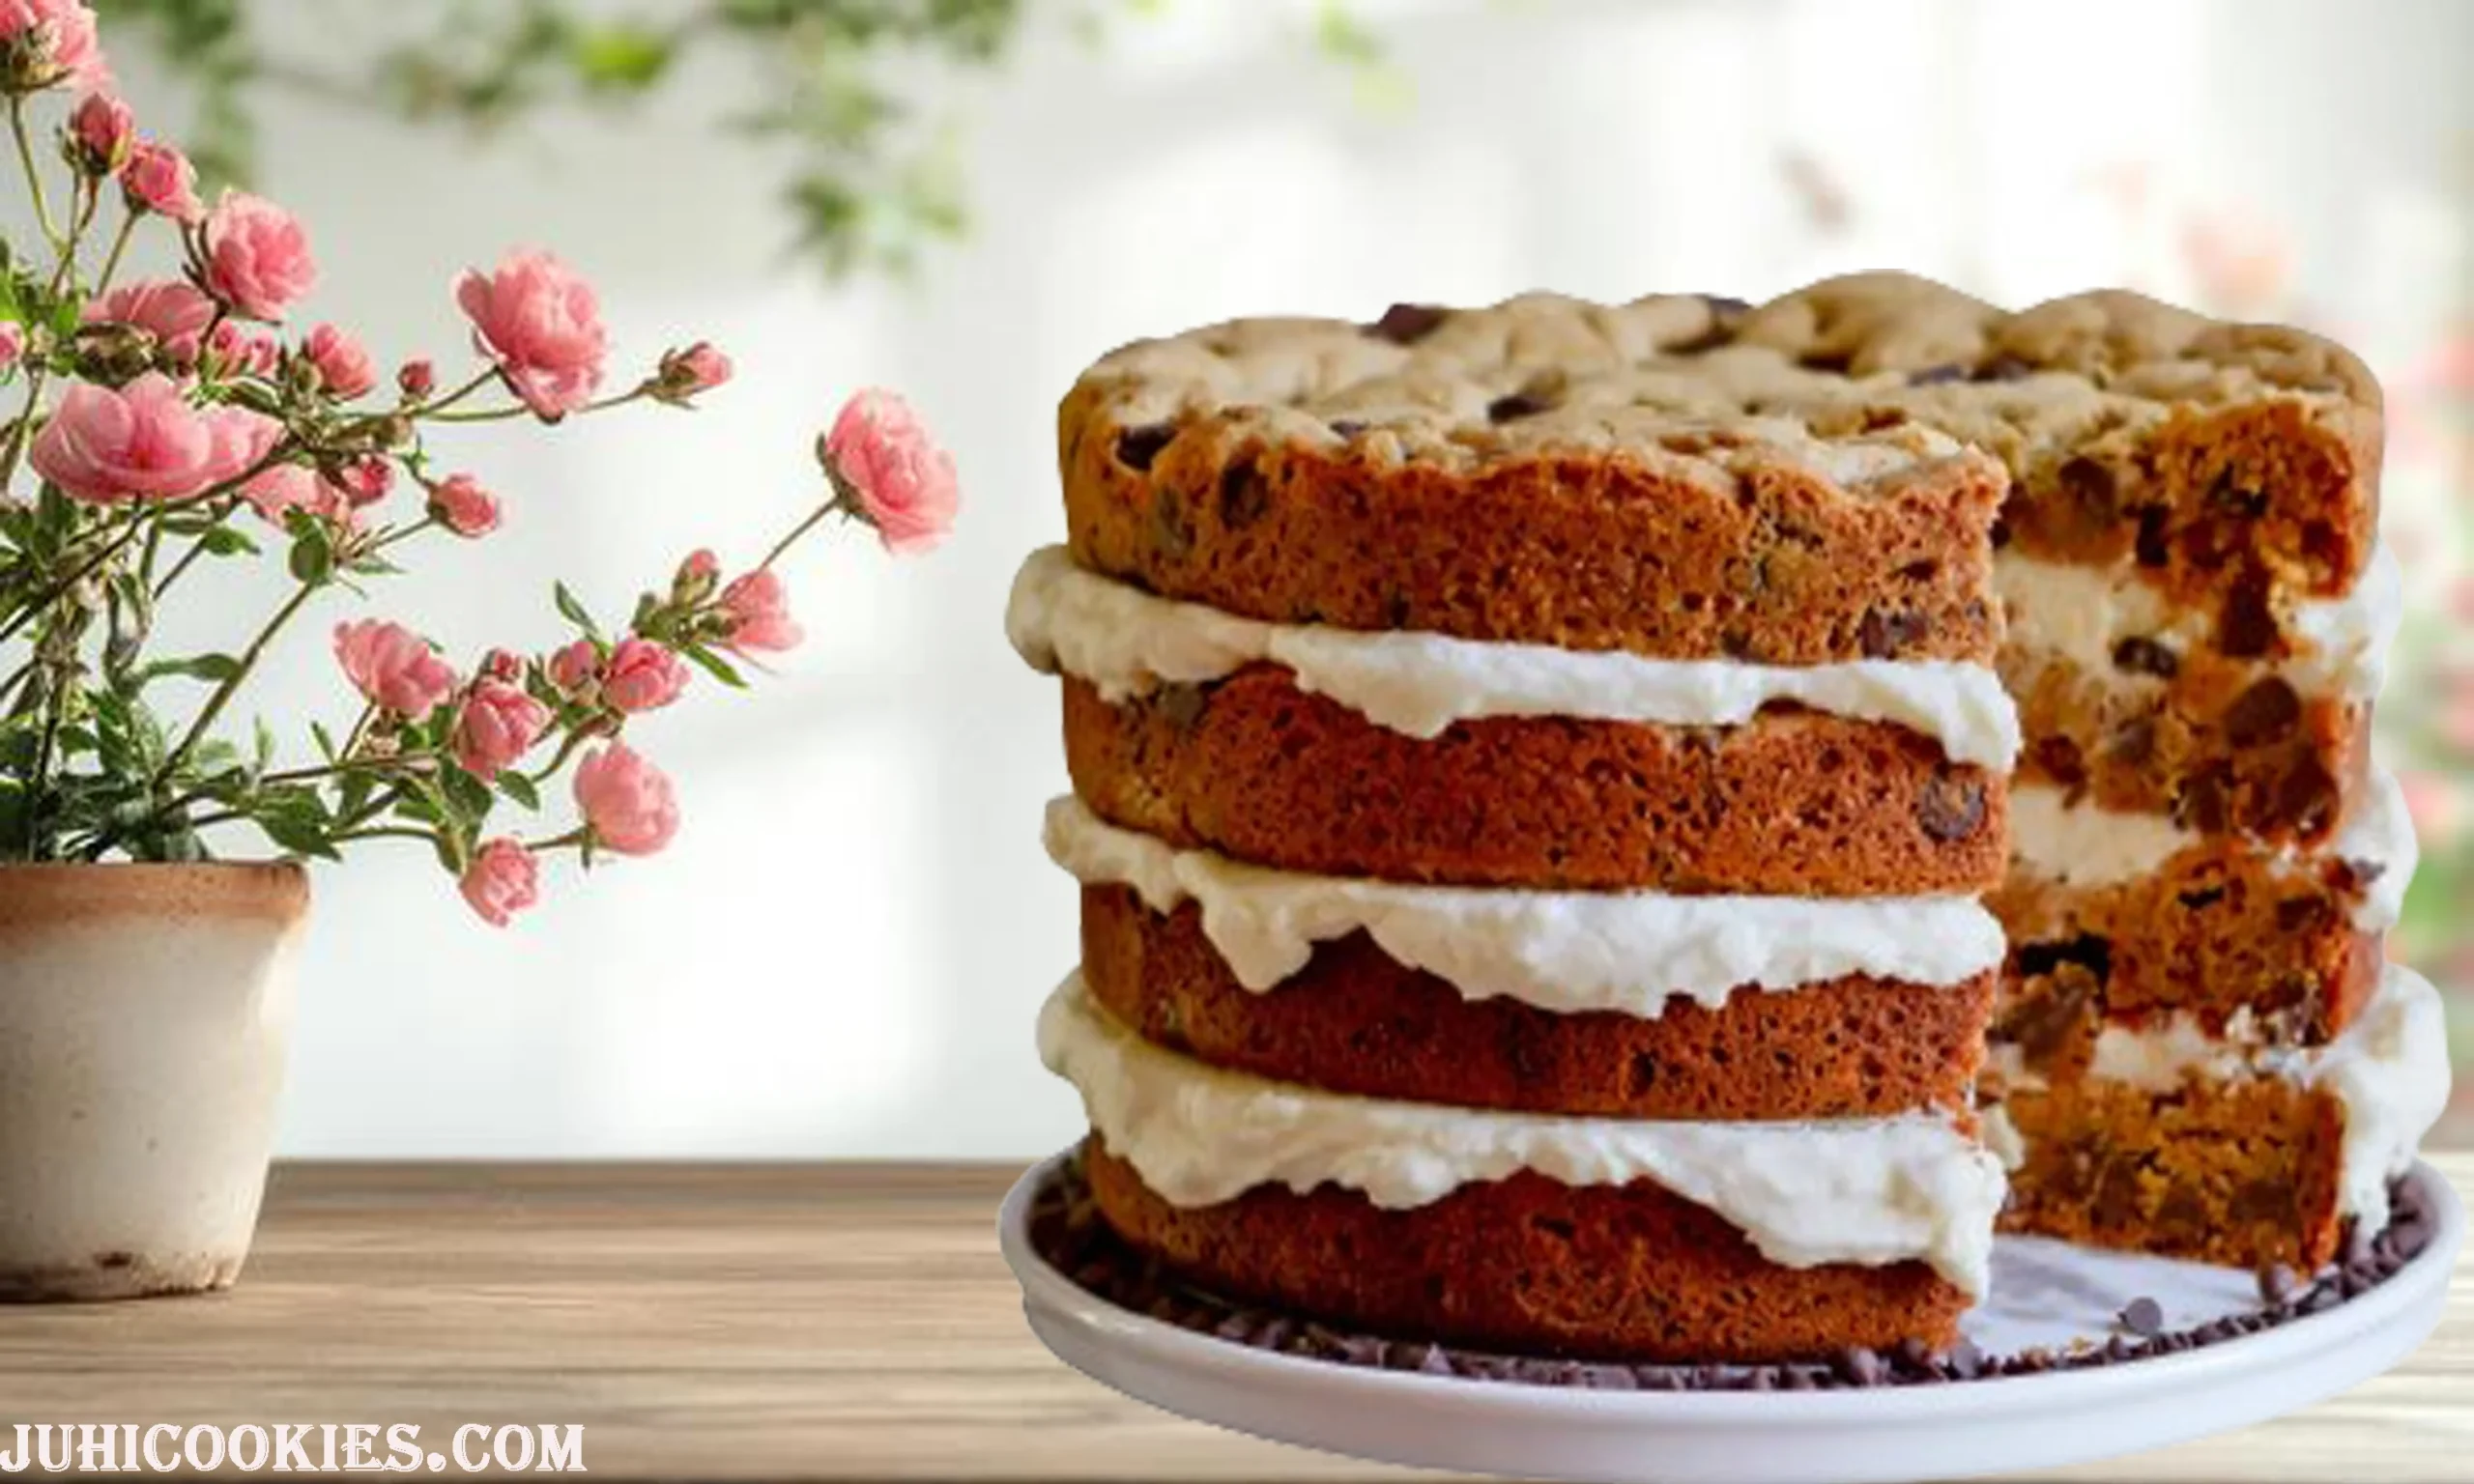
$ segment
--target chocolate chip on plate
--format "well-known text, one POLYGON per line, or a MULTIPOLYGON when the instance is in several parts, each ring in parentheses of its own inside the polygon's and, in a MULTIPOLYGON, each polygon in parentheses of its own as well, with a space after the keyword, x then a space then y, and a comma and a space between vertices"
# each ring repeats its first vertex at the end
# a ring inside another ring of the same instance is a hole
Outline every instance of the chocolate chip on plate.
POLYGON ((2125 1306, 2118 1317, 2118 1325, 2130 1333, 2143 1337, 2153 1337, 2164 1330, 2164 1315, 2161 1305, 2152 1298, 2139 1297, 2125 1306))

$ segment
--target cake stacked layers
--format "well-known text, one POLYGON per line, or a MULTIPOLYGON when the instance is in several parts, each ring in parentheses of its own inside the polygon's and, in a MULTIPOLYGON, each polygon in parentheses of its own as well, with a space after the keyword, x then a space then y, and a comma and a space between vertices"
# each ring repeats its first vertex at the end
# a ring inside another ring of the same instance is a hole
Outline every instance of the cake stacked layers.
POLYGON ((1095 366, 1065 401, 1060 427, 1070 546, 1032 556, 1016 585, 1008 630, 1030 663, 1062 675, 1071 796, 1049 811, 1048 848, 1082 884, 1082 964, 1042 1013, 1042 1055, 1080 1091, 1093 1127, 1086 1168, 1102 1215, 1121 1237, 1209 1290, 1393 1334, 1541 1353, 1673 1359, 1775 1358, 1954 1339, 1956 1317, 1982 1292, 2002 1180, 1971 1108, 2005 944, 1977 897, 2001 881, 2016 718, 1995 671, 2001 629, 1990 537, 2007 485, 2000 463, 1913 420, 1759 409, 1724 374, 1738 305, 1685 297, 1611 307, 1536 297, 1480 312, 1396 308, 1375 324, 1251 320, 1130 347, 1095 366))

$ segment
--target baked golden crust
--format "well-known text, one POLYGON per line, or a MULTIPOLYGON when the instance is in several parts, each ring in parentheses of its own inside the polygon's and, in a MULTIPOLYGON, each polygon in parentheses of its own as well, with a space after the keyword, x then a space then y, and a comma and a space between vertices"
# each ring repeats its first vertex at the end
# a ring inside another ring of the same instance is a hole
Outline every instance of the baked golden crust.
POLYGON ((1912 1337, 1940 1352, 1954 1342, 1967 1296, 1918 1261, 1877 1269, 1839 1264, 1798 1270, 1770 1264, 1724 1218, 1645 1181, 1623 1186, 1570 1187, 1530 1173, 1466 1186, 1431 1204, 1404 1211, 1381 1211, 1359 1194, 1328 1184, 1303 1195, 1267 1185, 1210 1208, 1181 1209, 1166 1204, 1094 1137, 1085 1147, 1089 1183, 1103 1218, 1122 1239, 1210 1292, 1406 1339, 1421 1339, 1539 1356, 1652 1361, 1753 1361, 1827 1357, 1856 1346, 1888 1352, 1912 1337))
POLYGON ((2240 607, 2260 584, 2326 595, 2345 590, 2362 568, 2375 531, 2380 416, 2377 384, 2350 353, 2296 329, 2222 324, 2125 293, 2088 293, 2011 315, 1922 279, 1878 272, 1824 281, 1753 309, 1696 296, 1658 296, 1616 306, 1535 294, 1482 311, 1398 307, 1372 326, 1311 320, 1242 320, 1127 347, 1090 368, 1060 407, 1059 442, 1073 554, 1085 565, 1174 596, 1266 619, 1787 663, 1879 656, 1985 659, 1998 633, 1981 540, 2009 482, 2003 537, 2044 555, 2138 554, 2167 588, 2195 602, 2240 607))
POLYGON ((2281 1263, 2309 1273, 2334 1259, 2342 1235, 2343 1106, 2334 1096, 2275 1079, 2188 1085, 2169 1094, 2118 1082, 2073 1078, 2044 1090, 2010 1090, 2000 1106, 2024 1139, 2028 1162, 2014 1174, 2003 1229, 2256 1270, 2281 1263))
POLYGON ((1130 887, 1086 887, 1082 894, 1082 975, 1094 998, 1146 1040, 1212 1064, 1279 1081, 1382 1099, 1573 1115, 1676 1120, 1786 1120, 1886 1116, 1926 1107, 1967 1111, 1995 987, 1992 970, 1948 988, 1855 976, 1770 993, 1746 985, 1716 1010, 1676 999, 1654 1020, 1609 1013, 1556 1013, 1505 998, 1469 1000, 1441 979, 1398 964, 1363 932, 1319 947, 1305 968, 1267 993, 1246 990, 1202 930, 1199 908, 1190 903, 1165 916, 1149 911, 1130 887))
POLYGON ((1111 706, 1086 681, 1064 680, 1065 752, 1077 793, 1103 818, 1184 848, 1209 848, 1250 863, 1322 874, 1470 885, 1802 896, 1975 894, 1999 882, 2006 863, 2006 783, 1998 773, 1949 763, 1936 743, 1896 726, 1772 707, 1742 728, 1689 728, 1550 718, 1475 720, 1423 741, 1375 726, 1343 705, 1297 690, 1287 671, 1258 665, 1209 687, 1175 687, 1111 706))

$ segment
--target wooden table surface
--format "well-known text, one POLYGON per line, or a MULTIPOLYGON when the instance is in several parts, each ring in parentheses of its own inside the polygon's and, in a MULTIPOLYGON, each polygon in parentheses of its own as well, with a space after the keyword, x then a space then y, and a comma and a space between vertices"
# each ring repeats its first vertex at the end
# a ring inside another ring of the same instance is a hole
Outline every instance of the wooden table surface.
MULTIPOLYGON (((1072 1374, 1032 1341, 994 1246, 992 1214, 1014 1171, 981 1166, 302 1165, 276 1171, 256 1254, 239 1291, 221 1297, 75 1308, 0 1310, 0 1448, 17 1421, 418 1422, 424 1448, 441 1448, 461 1422, 581 1423, 588 1470, 611 1478, 1346 1479, 1421 1477, 1246 1439, 1158 1413, 1072 1374)), ((2474 1264, 2459 1270, 2444 1327, 2402 1370, 2297 1417, 2119 1465, 2047 1476, 2065 1479, 2465 1484, 2474 1478, 2474 1264)), ((2474 1195, 2474 1154, 2439 1160, 2460 1190, 2474 1195)))

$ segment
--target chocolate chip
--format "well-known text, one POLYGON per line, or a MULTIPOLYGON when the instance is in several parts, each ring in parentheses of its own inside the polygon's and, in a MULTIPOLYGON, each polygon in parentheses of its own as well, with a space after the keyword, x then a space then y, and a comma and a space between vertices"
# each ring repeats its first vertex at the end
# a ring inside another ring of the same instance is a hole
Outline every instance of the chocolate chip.
POLYGON ((2172 679, 2178 672, 2179 661, 2174 651, 2155 639, 2144 637, 2130 637, 2117 642, 2113 652, 2113 662, 2116 668, 2128 672, 2143 673, 2165 679, 2172 679))
POLYGON ((1957 362, 1946 362, 1911 372, 1907 383, 1912 386, 1935 385, 1965 381, 1969 374, 1968 368, 1957 362))
POLYGON ((1929 1372, 1935 1357, 1929 1345, 1918 1337, 1909 1336, 1898 1343, 1893 1352, 1896 1362, 1908 1371, 1920 1374, 1929 1372))
POLYGON ((1223 470, 1219 482, 1219 511, 1223 528, 1232 530, 1244 528, 1261 518, 1269 509, 1271 498, 1269 483, 1254 459, 1245 458, 1232 463, 1223 470))
POLYGON ((1204 686, 1196 684, 1171 684, 1164 686, 1157 694, 1154 703, 1162 717, 1181 731, 1192 729, 1206 713, 1209 703, 1209 692, 1204 686))
POLYGON ((2211 508, 2240 516, 2248 520, 2255 520, 2265 513, 2268 502, 2266 495, 2259 491, 2235 485, 2230 470, 2219 473, 2211 485, 2206 497, 2206 502, 2211 508))
POLYGON ((2109 982, 2112 964, 2110 940, 2102 935, 2084 932, 2072 939, 2024 944, 2018 950, 2019 973, 2026 978, 2048 978, 2064 965, 2083 967, 2099 986, 2109 982))
POLYGON ((2153 717, 2137 717, 2123 724, 2107 744, 2107 756, 2114 762, 2132 768, 2143 767, 2155 754, 2156 723, 2153 717))
POLYGON ((1118 462, 1137 471, 1149 471, 1159 454, 1176 436, 1178 430, 1174 425, 1165 423, 1126 429, 1119 434, 1115 453, 1118 462))
POLYGON ((1844 375, 1852 371, 1853 350, 1816 347, 1798 356, 1796 363, 1806 369, 1826 374, 1844 375))
POLYGON ((1600 1390, 1638 1390, 1635 1377, 1627 1367, 1609 1364, 1591 1364, 1582 1372, 1581 1383, 1586 1389, 1600 1390))
POLYGON ((1450 317, 1451 310, 1437 306, 1407 303, 1393 303, 1376 322, 1363 327, 1364 333, 1401 346, 1411 345, 1432 333, 1450 317))
POLYGON ((2133 1299, 2121 1312, 2117 1321, 2120 1327, 2132 1334, 2143 1337, 2153 1337, 2164 1330, 2164 1314, 2161 1306, 2153 1298, 2142 1297, 2133 1299))
POLYGON ((2237 658, 2259 658, 2273 653, 2281 633, 2271 602, 2272 583, 2268 573, 2255 565, 2246 568, 2228 588, 2219 616, 2218 646, 2225 655, 2237 658))
POLYGON ((1931 620, 1923 614, 1906 611, 1886 614, 1878 608, 1867 610, 1859 623, 1858 638, 1864 656, 1873 659, 1890 659, 1930 635, 1931 620))
POLYGON ((1987 811, 1986 790, 1981 781, 1940 773, 1923 783, 1916 805, 1918 825, 1930 839, 1945 843, 1971 837, 1983 823, 1987 811))
POLYGON ((1498 425, 1530 416, 1551 410, 1552 404, 1537 395, 1526 391, 1519 391, 1502 396, 1489 403, 1486 411, 1489 421, 1498 425))
POLYGON ((1363 421, 1352 419, 1334 419, 1328 425, 1331 431, 1337 436, 1344 440, 1353 440, 1365 432, 1369 424, 1363 421))
POLYGON ((1753 306, 1744 299, 1705 293, 1699 296, 1707 306, 1714 320, 1731 321, 1750 312, 1753 306))
POLYGON ((2056 477, 2060 491, 2068 499, 2086 527, 2094 528, 2111 525, 2117 517, 2117 484, 2113 471, 2087 455, 2075 455, 2063 462, 2056 471, 2056 477))
POLYGON ((2324 831, 2334 820, 2339 805, 2339 788, 2335 780, 2316 758, 2303 757, 2278 785, 2268 824, 2286 822, 2302 835, 2315 836, 2324 831))
POLYGON ((2172 817, 2177 824, 2210 834, 2223 833, 2230 823, 2231 800, 2227 770, 2220 766, 2198 773, 2186 781, 2173 805, 2172 817))
POLYGON ((1977 366, 1972 375, 1972 380, 1979 383, 1996 383, 2021 380, 2034 373, 2037 368, 2032 361, 2007 351, 1995 356, 1977 366))
POLYGON ((1980 1350, 1971 1341, 1962 1338, 1947 1354, 1945 1360, 1951 1371, 1962 1380, 1974 1380, 1984 1372, 1985 1357, 1980 1350))
POLYGON ((2029 750, 2031 759, 2051 781, 2066 789, 2074 790, 2086 786, 2087 776, 2083 754, 2077 744, 2067 737, 2048 736, 2038 739, 2029 750))
POLYGON ((1864 1387, 1878 1386, 1888 1379, 1888 1367, 1878 1353, 1869 1348, 1859 1346, 1843 1349, 1832 1358, 1837 1374, 1855 1385, 1864 1387))
POLYGON ((2134 549, 2135 558, 2141 566, 2153 569, 2168 565, 2171 556, 2167 535, 2167 524, 2170 518, 2170 508, 2160 505, 2148 505, 2138 510, 2134 549))
POLYGON ((2221 722, 2228 740, 2237 747, 2250 748, 2279 741, 2291 731, 2302 716, 2301 699, 2292 686, 2282 677, 2272 675, 2258 680, 2242 692, 2225 712, 2221 722))
POLYGON ((2280 900, 2275 907, 2275 923, 2280 933, 2298 935, 2322 929, 2335 924, 2338 919, 2337 906, 2329 899, 2319 896, 2298 896, 2280 900))

